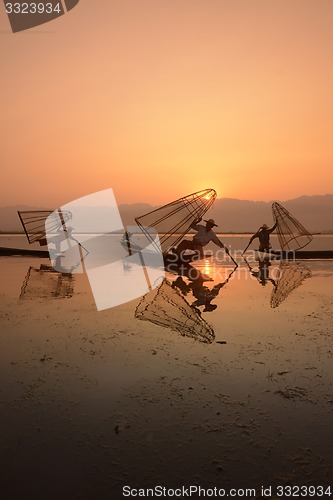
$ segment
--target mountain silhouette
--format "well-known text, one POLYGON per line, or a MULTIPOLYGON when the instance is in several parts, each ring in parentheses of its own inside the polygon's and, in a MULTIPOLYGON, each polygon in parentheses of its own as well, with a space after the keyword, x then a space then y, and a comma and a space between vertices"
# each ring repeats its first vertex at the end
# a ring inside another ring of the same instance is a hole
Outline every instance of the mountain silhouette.
MULTIPOLYGON (((215 220, 218 225, 218 231, 226 233, 232 232, 236 233, 255 232, 262 223, 273 224, 273 220, 271 206, 273 201, 279 202, 289 211, 312 233, 333 233, 333 194, 312 196, 304 196, 286 201, 282 201, 278 199, 268 202, 243 200, 228 198, 217 199, 207 215, 215 220)), ((21 205, 9 207, 0 207, 0 232, 23 232, 16 210, 49 210, 55 207, 30 207, 21 205)), ((119 205, 120 212, 124 225, 136 225, 134 218, 159 207, 143 203, 119 205)))

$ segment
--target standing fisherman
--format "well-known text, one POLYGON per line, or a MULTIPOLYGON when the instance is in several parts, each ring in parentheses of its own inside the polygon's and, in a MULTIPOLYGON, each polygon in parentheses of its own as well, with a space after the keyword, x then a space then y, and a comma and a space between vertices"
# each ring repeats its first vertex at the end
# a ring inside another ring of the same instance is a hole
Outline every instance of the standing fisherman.
POLYGON ((269 251, 271 247, 270 241, 270 237, 271 233, 275 230, 277 226, 277 222, 276 222, 273 227, 269 228, 267 224, 263 224, 255 234, 251 237, 249 242, 246 248, 243 253, 245 253, 246 250, 250 245, 255 238, 259 238, 259 251, 264 252, 269 252, 269 251))

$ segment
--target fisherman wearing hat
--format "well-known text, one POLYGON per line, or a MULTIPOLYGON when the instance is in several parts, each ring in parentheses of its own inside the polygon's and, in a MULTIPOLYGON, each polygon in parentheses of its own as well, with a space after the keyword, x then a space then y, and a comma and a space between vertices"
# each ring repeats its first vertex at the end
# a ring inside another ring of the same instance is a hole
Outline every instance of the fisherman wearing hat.
POLYGON ((277 226, 277 222, 276 222, 273 227, 269 228, 267 224, 263 224, 259 229, 250 239, 248 246, 250 245, 255 238, 259 238, 259 251, 264 252, 264 251, 269 252, 270 248, 271 248, 270 239, 270 234, 275 230, 277 226))
POLYGON ((220 241, 213 230, 213 227, 217 227, 217 225, 213 219, 205 220, 206 226, 198 223, 203 219, 199 218, 192 223, 190 227, 196 231, 196 233, 191 241, 189 240, 185 240, 181 241, 177 248, 174 249, 174 251, 178 256, 179 259, 183 252, 188 249, 192 250, 198 253, 199 259, 203 259, 204 255, 203 247, 207 245, 211 241, 221 248, 223 248, 229 256, 229 251, 225 245, 220 241))

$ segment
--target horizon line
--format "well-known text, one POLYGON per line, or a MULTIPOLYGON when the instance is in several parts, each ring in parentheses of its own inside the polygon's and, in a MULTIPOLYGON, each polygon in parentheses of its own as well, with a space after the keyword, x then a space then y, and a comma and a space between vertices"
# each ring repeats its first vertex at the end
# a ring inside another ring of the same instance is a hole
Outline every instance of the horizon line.
MULTIPOLYGON (((267 201, 261 200, 253 200, 245 198, 225 197, 217 197, 214 203, 218 200, 231 200, 244 201, 256 203, 265 203, 269 204, 276 201, 285 203, 303 198, 320 197, 333 196, 333 193, 328 193, 324 194, 316 194, 310 195, 306 194, 298 196, 294 198, 290 198, 286 200, 282 200, 278 198, 275 198, 267 201)), ((150 202, 138 201, 130 203, 130 202, 119 203, 119 206, 130 205, 135 205, 139 204, 148 205, 153 207, 161 205, 155 205, 150 202)), ((36 205, 28 205, 23 203, 21 204, 17 203, 13 205, 0 205, 0 210, 1 208, 30 207, 36 207, 36 205)), ((168 203, 172 202, 174 200, 170 200, 168 203)), ((41 210, 42 207, 38 205, 41 210)))

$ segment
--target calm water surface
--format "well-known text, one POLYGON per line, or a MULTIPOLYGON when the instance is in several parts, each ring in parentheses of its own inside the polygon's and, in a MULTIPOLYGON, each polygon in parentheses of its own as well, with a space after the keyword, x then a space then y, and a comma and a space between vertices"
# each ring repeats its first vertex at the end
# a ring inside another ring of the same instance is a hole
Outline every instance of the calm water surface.
MULTIPOLYGON (((235 273, 229 264, 210 259, 199 264, 200 270, 214 279, 196 290, 185 277, 168 274, 167 279, 175 286, 157 300, 152 300, 145 322, 134 317, 141 298, 115 308, 97 312, 88 281, 82 273, 66 279, 48 268, 48 259, 1 257, 0 261, 1 405, 1 444, 6 453, 2 454, 0 463, 6 478, 5 491, 15 497, 29 494, 41 499, 49 483, 54 484, 48 498, 108 498, 111 490, 118 499, 124 483, 136 486, 199 484, 207 486, 252 487, 275 484, 332 484, 333 357, 332 325, 333 321, 333 261, 306 261, 287 265, 272 261, 263 272, 257 261, 241 262, 235 273), (200 342, 177 327, 179 323, 195 325, 199 317, 215 332, 215 341, 210 344, 200 342)), ((229 236, 231 244, 245 246, 249 238, 242 236, 229 236)), ((0 242, 3 246, 25 241, 21 236, 7 237, 0 242)), ((331 249, 332 237, 316 239, 319 248, 331 249)))

